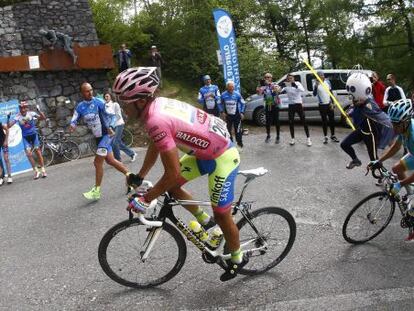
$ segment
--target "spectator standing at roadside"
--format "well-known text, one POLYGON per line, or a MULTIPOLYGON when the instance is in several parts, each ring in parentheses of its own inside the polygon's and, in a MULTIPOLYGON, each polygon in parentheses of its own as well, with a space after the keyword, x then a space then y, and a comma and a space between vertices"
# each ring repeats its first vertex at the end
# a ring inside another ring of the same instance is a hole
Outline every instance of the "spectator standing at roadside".
POLYGON ((386 87, 384 83, 381 81, 379 76, 377 72, 373 72, 371 77, 372 83, 372 90, 374 99, 377 104, 380 108, 382 110, 385 112, 389 111, 388 110, 388 106, 385 106, 383 100, 384 102, 384 96, 386 87))
POLYGON ((106 112, 112 115, 115 115, 116 119, 115 124, 115 133, 112 144, 113 152, 115 159, 121 162, 121 156, 120 151, 122 151, 131 158, 131 162, 134 162, 136 158, 136 153, 131 149, 126 146, 122 140, 122 136, 125 124, 120 106, 117 102, 112 102, 112 97, 110 93, 105 93, 104 97, 105 101, 105 108, 106 112))
POLYGON ((211 83, 211 79, 209 75, 205 75, 203 78, 204 86, 200 88, 198 96, 198 102, 203 106, 203 110, 213 115, 218 117, 221 112, 220 99, 221 95, 218 86, 211 83))
POLYGON ((234 90, 235 86, 233 81, 228 81, 226 84, 226 90, 221 96, 221 100, 223 108, 223 113, 225 117, 227 124, 227 129, 230 134, 231 139, 233 142, 232 129, 234 126, 236 140, 237 144, 240 148, 243 148, 242 135, 242 131, 241 122, 244 118, 245 102, 242 96, 238 92, 234 90))
POLYGON ((288 98, 289 104, 288 110, 289 122, 291 136, 291 140, 290 145, 295 145, 294 125, 294 121, 295 113, 299 115, 301 121, 304 127, 304 129, 307 139, 307 146, 311 147, 312 143, 310 139, 309 130, 306 121, 305 114, 303 108, 303 100, 302 95, 304 91, 304 87, 299 81, 295 81, 293 74, 288 74, 286 80, 285 85, 281 91, 281 93, 286 93, 288 98))
MULTIPOLYGON (((323 143, 326 144, 328 143, 327 129, 328 125, 328 117, 329 119, 329 126, 331 135, 330 137, 333 142, 339 142, 335 135, 335 126, 334 111, 334 107, 331 99, 329 94, 326 90, 325 87, 316 80, 313 87, 313 96, 317 96, 319 103, 319 109, 322 121, 324 137, 323 143)), ((320 78, 325 86, 331 91, 332 90, 331 83, 325 79, 324 73, 321 71, 316 72, 320 78)))
POLYGON ((157 67, 156 72, 157 75, 160 81, 160 88, 162 85, 162 75, 161 71, 162 67, 165 63, 160 53, 155 45, 151 46, 151 60, 152 66, 157 67))
POLYGON ((26 155, 33 169, 34 173, 33 179, 39 179, 39 177, 46 178, 47 174, 45 170, 43 157, 40 148, 40 143, 38 134, 38 130, 36 126, 36 120, 46 120, 46 117, 43 112, 40 111, 39 106, 35 107, 37 111, 29 111, 29 106, 26 101, 21 101, 19 105, 19 112, 12 121, 8 121, 8 128, 10 128, 16 123, 20 126, 22 133, 23 142, 26 155), (37 169, 36 162, 32 154, 35 153, 39 162, 40 167, 40 171, 37 169))
POLYGON ((117 59, 119 72, 121 72, 131 67, 131 60, 132 54, 130 50, 126 48, 126 44, 123 44, 122 43, 121 48, 117 53, 117 59))
POLYGON ((275 142, 277 145, 280 141, 280 122, 279 118, 280 104, 280 99, 277 92, 278 86, 276 83, 272 82, 272 75, 269 73, 265 73, 264 78, 263 85, 259 86, 256 90, 258 95, 263 95, 265 106, 266 128, 267 135, 265 141, 267 143, 269 142, 271 137, 270 132, 271 125, 275 122, 276 130, 276 138, 275 142))
POLYGON ((383 102, 383 105, 387 107, 386 108, 388 111, 388 106, 394 102, 401 99, 406 99, 405 93, 404 93, 403 89, 396 84, 396 78, 394 74, 388 74, 386 80, 387 78, 387 82, 389 85, 385 90, 383 102))
MULTIPOLYGON (((0 122, 0 186, 4 183, 5 175, 5 169, 3 163, 1 154, 3 153, 4 160, 6 164, 8 178, 7 179, 7 183, 10 184, 12 183, 11 172, 11 167, 8 154, 8 137, 9 131, 8 127, 0 122)), ((7 116, 7 117, 9 121, 10 115, 7 116)))

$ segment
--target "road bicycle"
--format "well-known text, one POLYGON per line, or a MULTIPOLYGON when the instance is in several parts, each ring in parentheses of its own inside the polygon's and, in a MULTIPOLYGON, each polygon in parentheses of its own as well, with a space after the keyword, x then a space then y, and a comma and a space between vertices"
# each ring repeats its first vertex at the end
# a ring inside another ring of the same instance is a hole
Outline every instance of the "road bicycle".
POLYGON ((344 239, 348 242, 354 244, 361 244, 370 241, 379 235, 389 224, 394 214, 396 205, 398 206, 402 217, 400 223, 401 227, 411 230, 414 228, 414 217, 411 217, 407 212, 410 205, 410 196, 414 193, 413 184, 406 188, 406 194, 393 196, 390 192, 393 183, 398 182, 397 176, 383 167, 376 169, 372 170, 373 177, 379 180, 382 179, 383 185, 383 190, 378 192, 373 193, 367 196, 354 206, 347 216, 343 225, 342 232, 344 239))
POLYGON ((63 158, 69 161, 76 160, 80 158, 81 152, 79 147, 77 143, 69 139, 68 138, 69 134, 65 134, 63 130, 59 130, 54 133, 53 137, 47 138, 43 135, 39 133, 40 148, 44 160, 44 164, 47 168, 54 160, 56 156, 63 158))
MULTIPOLYGON (((209 206, 210 202, 191 200, 175 200, 167 193, 152 202, 148 211, 153 210, 147 217, 139 213, 135 219, 129 210, 129 219, 118 223, 106 232, 99 245, 98 256, 100 264, 104 272, 114 281, 125 286, 136 288, 149 288, 165 283, 175 276, 183 267, 187 254, 186 238, 200 250, 202 259, 207 263, 218 264, 221 268, 226 269, 231 257, 224 239, 222 239, 218 247, 214 248, 203 242, 191 230, 186 223, 174 215, 173 208, 178 205, 184 206, 189 205, 209 206)), ((288 211, 278 207, 267 207, 253 210, 253 201, 242 201, 247 185, 256 178, 266 174, 267 170, 262 168, 238 172, 246 178, 239 198, 232 206, 233 218, 240 213, 241 217, 237 222, 240 233, 240 240, 242 252, 249 257, 249 263, 238 273, 244 275, 254 275, 266 272, 276 266, 287 256, 293 245, 296 235, 296 224, 294 219, 288 211)), ((146 186, 152 187, 150 183, 146 181, 146 186)))

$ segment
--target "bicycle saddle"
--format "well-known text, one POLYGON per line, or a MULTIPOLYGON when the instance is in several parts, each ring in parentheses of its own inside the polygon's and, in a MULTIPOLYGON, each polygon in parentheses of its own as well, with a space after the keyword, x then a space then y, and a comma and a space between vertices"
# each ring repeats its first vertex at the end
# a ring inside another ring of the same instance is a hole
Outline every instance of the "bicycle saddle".
POLYGON ((248 170, 239 171, 238 174, 240 174, 246 177, 257 177, 265 175, 268 171, 268 170, 263 167, 259 167, 259 168, 248 170))

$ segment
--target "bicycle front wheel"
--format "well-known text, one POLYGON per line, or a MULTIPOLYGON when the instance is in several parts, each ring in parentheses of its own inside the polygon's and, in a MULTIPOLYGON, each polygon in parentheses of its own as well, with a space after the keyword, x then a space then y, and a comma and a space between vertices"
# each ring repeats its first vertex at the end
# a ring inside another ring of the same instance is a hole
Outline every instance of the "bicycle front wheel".
POLYGON ((62 145, 63 157, 69 161, 75 160, 79 159, 79 158, 81 154, 78 144, 73 141, 67 140, 69 141, 66 141, 62 142, 62 145))
POLYGON ((342 230, 343 237, 346 241, 353 244, 361 244, 371 240, 380 234, 385 229, 392 219, 395 209, 395 202, 391 201, 389 195, 385 192, 377 192, 368 196, 359 202, 350 212, 346 218, 342 230))
POLYGON ((99 246, 98 255, 100 264, 104 272, 114 281, 125 286, 136 288, 147 288, 159 285, 166 282, 175 276, 181 269, 185 261, 187 252, 185 241, 179 231, 169 224, 165 222, 155 243, 146 260, 142 260, 142 256, 146 249, 146 241, 155 229, 141 224, 138 219, 124 221, 111 228, 103 237, 99 246))
POLYGON ((127 147, 131 147, 133 143, 133 137, 132 133, 129 129, 125 128, 124 128, 122 136, 122 140, 127 147))
POLYGON ((266 207, 254 211, 250 213, 249 221, 253 223, 254 229, 249 223, 246 218, 242 218, 237 224, 240 236, 240 242, 242 250, 248 250, 249 262, 239 273, 246 275, 253 275, 263 273, 271 269, 280 263, 287 255, 291 249, 295 240, 296 234, 296 224, 292 215, 287 211, 281 208, 275 207, 266 207))

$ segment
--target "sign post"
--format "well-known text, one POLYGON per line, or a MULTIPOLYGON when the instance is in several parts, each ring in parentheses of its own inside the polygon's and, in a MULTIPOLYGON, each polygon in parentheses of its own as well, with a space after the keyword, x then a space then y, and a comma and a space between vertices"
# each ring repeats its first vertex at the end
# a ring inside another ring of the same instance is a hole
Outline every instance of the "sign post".
MULTIPOLYGON (((9 152, 9 159, 11 166, 12 175, 28 171, 32 169, 31 165, 26 156, 23 144, 21 130, 19 125, 15 123, 9 130, 8 146, 9 152)), ((16 100, 12 100, 7 102, 0 102, 0 122, 3 124, 7 124, 7 115, 11 112, 11 120, 19 111, 19 102, 16 100)), ((3 161, 3 167, 6 167, 3 161)))
POLYGON ((220 48, 220 57, 223 63, 223 71, 225 83, 230 80, 234 81, 235 86, 235 90, 240 93, 240 78, 238 58, 236 39, 232 22, 230 15, 228 12, 222 9, 214 9, 213 12, 220 48))

